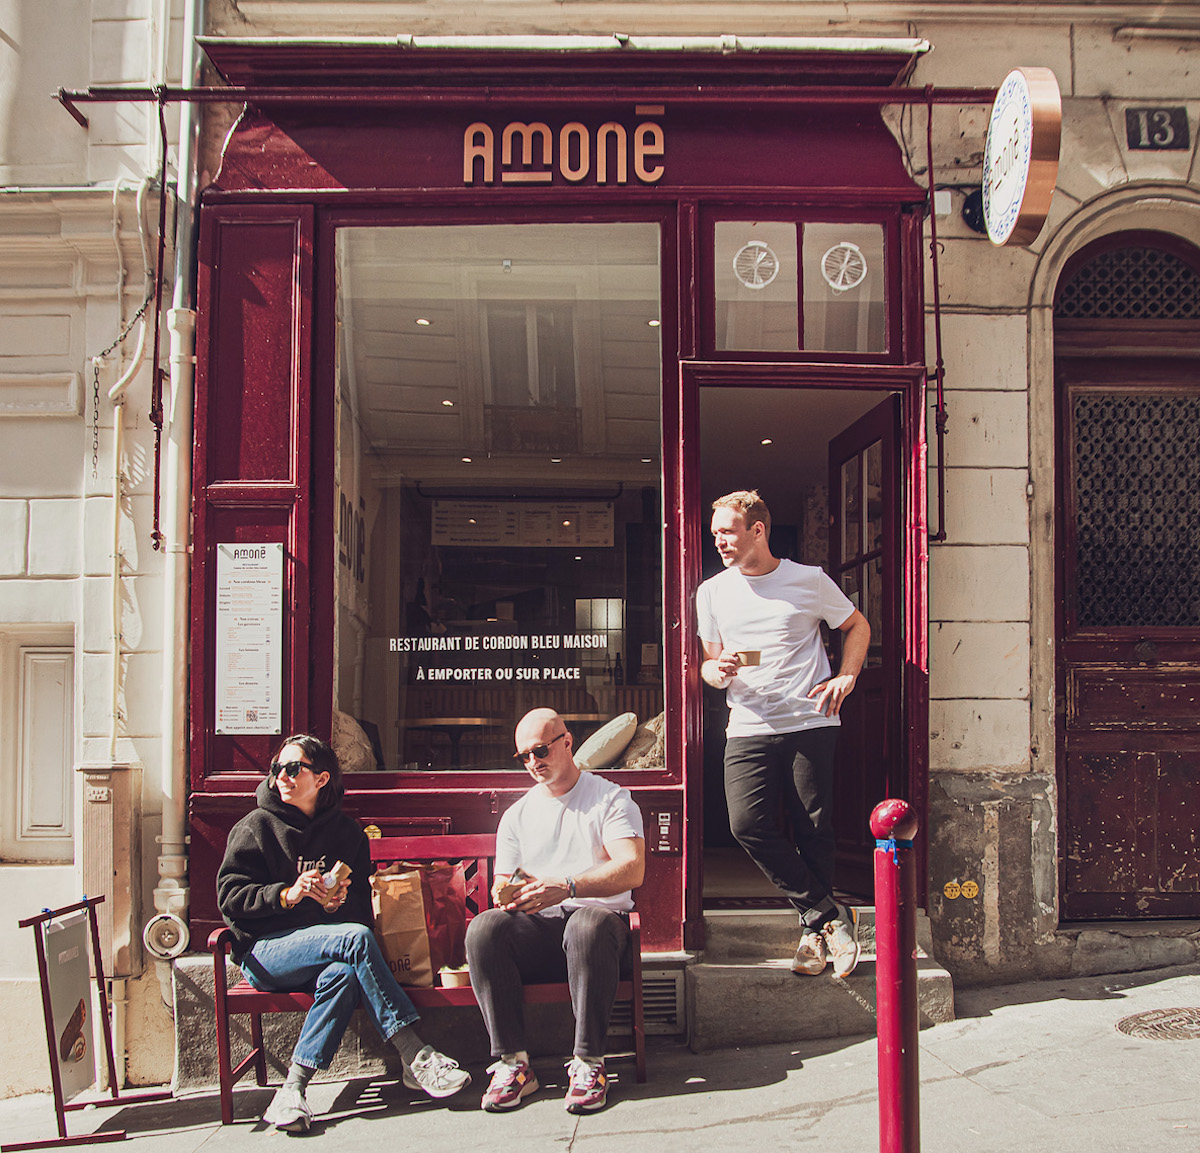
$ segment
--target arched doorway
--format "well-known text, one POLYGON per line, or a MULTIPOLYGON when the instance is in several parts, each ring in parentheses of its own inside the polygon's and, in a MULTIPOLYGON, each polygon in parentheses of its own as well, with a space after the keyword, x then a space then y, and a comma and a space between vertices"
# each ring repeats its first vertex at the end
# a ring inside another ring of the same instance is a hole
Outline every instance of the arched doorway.
POLYGON ((1056 713, 1062 915, 1066 919, 1200 916, 1200 860, 1195 841, 1200 792, 1200 406, 1200 251, 1162 232, 1127 232, 1111 235, 1082 251, 1063 270, 1054 304, 1057 455, 1056 713))

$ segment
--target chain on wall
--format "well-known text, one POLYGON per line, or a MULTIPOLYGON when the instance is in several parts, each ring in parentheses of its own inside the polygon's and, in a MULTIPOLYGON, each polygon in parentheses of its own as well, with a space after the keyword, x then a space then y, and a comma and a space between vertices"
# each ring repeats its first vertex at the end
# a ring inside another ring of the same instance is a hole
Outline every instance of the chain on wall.
MULTIPOLYGON (((139 321, 154 298, 153 294, 145 299, 134 315, 121 331, 114 341, 101 352, 91 358, 93 378, 92 451, 92 480, 98 479, 99 454, 100 386, 101 366, 104 360, 128 338, 135 324, 139 321)), ((114 468, 120 468, 120 462, 114 462, 114 468)))
POLYGON ((1077 567, 1077 627, 1194 627, 1200 625, 1200 417, 1200 394, 1096 392, 1076 393, 1072 405, 1073 468, 1077 567))

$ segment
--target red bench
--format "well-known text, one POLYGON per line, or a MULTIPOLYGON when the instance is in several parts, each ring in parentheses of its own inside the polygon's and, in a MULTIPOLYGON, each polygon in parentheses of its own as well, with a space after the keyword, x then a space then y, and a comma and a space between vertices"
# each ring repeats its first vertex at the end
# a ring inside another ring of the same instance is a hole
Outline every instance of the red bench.
MULTIPOLYGON (((314 1002, 311 994, 303 992, 260 992, 243 979, 227 989, 226 956, 233 942, 229 928, 220 928, 211 934, 207 943, 214 960, 214 993, 222 1125, 233 1121, 233 1087, 253 1065, 258 1086, 267 1085, 266 1059, 261 1020, 263 1013, 306 1012, 314 1002), (250 1016, 251 1050, 236 1066, 232 1062, 229 1021, 232 1015, 250 1016)), ((462 860, 466 866, 467 918, 491 905, 495 834, 380 837, 371 841, 371 857, 376 862, 462 860)), ((635 911, 630 914, 632 971, 630 978, 619 982, 617 1000, 631 1001, 636 1079, 642 1083, 646 1078, 644 1014, 639 916, 635 911)), ((459 987, 406 987, 406 992, 418 1008, 478 1005, 470 985, 459 987)), ((525 1003, 570 1003, 570 991, 566 982, 525 985, 525 1003)))

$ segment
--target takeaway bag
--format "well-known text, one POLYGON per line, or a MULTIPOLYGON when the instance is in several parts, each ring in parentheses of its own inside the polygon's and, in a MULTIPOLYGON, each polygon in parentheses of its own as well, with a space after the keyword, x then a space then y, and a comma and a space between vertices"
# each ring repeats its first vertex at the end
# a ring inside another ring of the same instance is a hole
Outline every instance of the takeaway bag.
POLYGON ((466 892, 465 869, 462 863, 452 864, 441 862, 420 868, 432 970, 436 973, 444 967, 459 968, 466 963, 465 943, 466 921, 466 892))
POLYGON ((432 965, 420 869, 407 869, 403 871, 378 873, 371 878, 376 937, 389 968, 401 985, 432 986, 434 969, 432 965))
POLYGON ((425 866, 393 865, 375 874, 372 879, 375 932, 384 956, 393 974, 401 985, 432 986, 436 973, 443 967, 457 968, 465 964, 466 894, 465 870, 462 864, 439 863, 425 866))

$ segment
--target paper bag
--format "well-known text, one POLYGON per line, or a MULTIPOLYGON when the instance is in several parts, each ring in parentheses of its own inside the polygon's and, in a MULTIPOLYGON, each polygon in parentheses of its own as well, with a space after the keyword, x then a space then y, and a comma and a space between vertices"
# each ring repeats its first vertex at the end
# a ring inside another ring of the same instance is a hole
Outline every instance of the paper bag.
POLYGON ((466 900, 465 870, 463 865, 442 862, 423 867, 420 871, 425 907, 425 916, 433 971, 437 972, 443 967, 458 968, 465 964, 466 900))
POLYGON ((422 888, 421 870, 413 869, 401 872, 377 874, 371 878, 376 937, 389 968, 400 984, 414 986, 432 986, 435 968, 432 964, 422 888))

